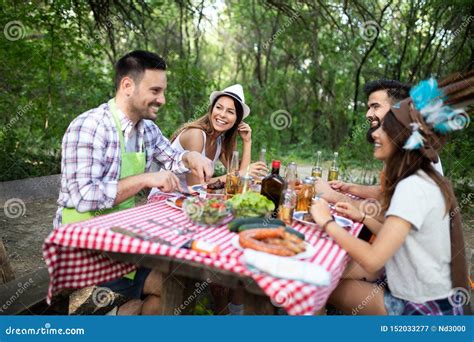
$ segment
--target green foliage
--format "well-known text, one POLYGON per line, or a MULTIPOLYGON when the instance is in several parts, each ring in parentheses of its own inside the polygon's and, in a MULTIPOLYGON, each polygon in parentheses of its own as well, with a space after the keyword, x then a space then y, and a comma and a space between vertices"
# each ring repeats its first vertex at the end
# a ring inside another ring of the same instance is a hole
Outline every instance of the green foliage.
POLYGON ((203 297, 199 300, 198 300, 195 306, 192 311, 193 316, 194 315, 214 315, 214 312, 209 308, 210 306, 210 301, 208 297, 203 297))
MULTIPOLYGON (((371 146, 366 143, 363 125, 366 98, 361 92, 364 82, 381 77, 396 78, 413 83, 430 75, 443 76, 455 71, 465 70, 472 54, 467 33, 472 25, 464 13, 470 13, 470 2, 447 3, 440 1, 394 1, 384 10, 382 3, 369 1, 348 2, 270 1, 238 1, 212 2, 136 1, 125 4, 110 2, 106 7, 99 1, 77 2, 60 0, 52 2, 4 2, 0 5, 2 33, 0 40, 1 57, 0 72, 2 83, 0 90, 0 181, 51 174, 60 172, 61 139, 68 125, 77 115, 106 101, 113 95, 113 63, 126 52, 138 48, 156 51, 166 59, 169 67, 166 105, 161 109, 157 124, 168 137, 182 124, 203 115, 207 109, 210 92, 238 82, 243 85, 252 112, 247 121, 253 129, 253 156, 258 155, 259 148, 266 147, 269 159, 313 161, 315 150, 324 150, 324 159, 329 160, 333 151, 340 150, 343 174, 348 180, 351 169, 370 170, 357 176, 359 181, 374 183, 373 170, 380 169, 380 164, 373 160, 371 146), (19 37, 6 37, 6 26, 19 22, 19 37), (283 123, 283 129, 275 129, 278 114, 283 123)), ((472 189, 472 134, 470 129, 454 136, 441 155, 446 172, 465 193, 472 189)))

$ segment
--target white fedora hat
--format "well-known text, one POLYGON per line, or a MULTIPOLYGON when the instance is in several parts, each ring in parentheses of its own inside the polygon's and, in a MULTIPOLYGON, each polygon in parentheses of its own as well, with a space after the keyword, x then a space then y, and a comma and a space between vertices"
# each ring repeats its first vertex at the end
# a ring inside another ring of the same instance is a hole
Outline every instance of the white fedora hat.
POLYGON ((241 85, 240 84, 236 84, 226 88, 222 91, 215 91, 211 93, 210 98, 210 104, 212 105, 217 97, 219 97, 223 95, 229 96, 239 101, 242 106, 243 110, 243 119, 245 119, 250 113, 250 109, 245 103, 245 99, 243 89, 241 85))

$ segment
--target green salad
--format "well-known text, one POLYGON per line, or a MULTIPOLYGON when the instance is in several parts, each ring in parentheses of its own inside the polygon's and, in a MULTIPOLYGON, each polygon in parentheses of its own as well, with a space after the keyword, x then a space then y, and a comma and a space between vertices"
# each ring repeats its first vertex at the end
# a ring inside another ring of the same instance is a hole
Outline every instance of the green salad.
POLYGON ((217 199, 211 199, 207 200, 196 197, 194 197, 185 200, 183 207, 186 214, 193 222, 208 225, 216 225, 221 223, 224 219, 230 215, 230 211, 227 205, 223 200, 217 199))
POLYGON ((238 194, 231 198, 228 202, 232 205, 235 217, 258 217, 265 216, 271 213, 275 208, 275 204, 264 196, 255 192, 250 191, 243 194, 238 194))

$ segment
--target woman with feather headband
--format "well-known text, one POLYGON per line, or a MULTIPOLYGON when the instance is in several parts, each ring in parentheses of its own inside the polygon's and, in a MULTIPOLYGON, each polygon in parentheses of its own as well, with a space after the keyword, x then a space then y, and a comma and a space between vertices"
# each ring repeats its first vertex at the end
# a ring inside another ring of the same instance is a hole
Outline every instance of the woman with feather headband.
POLYGON ((463 315, 463 306, 468 304, 470 289, 466 263, 461 218, 451 184, 433 168, 432 163, 437 161, 439 149, 443 146, 445 134, 468 127, 469 115, 460 107, 472 104, 474 97, 474 71, 465 75, 460 75, 440 83, 433 79, 422 82, 410 91, 410 97, 393 106, 373 135, 375 141, 374 156, 386 163, 386 172, 383 187, 383 207, 385 211, 385 222, 378 228, 377 237, 372 245, 355 238, 336 224, 330 213, 327 202, 322 199, 314 201, 310 210, 315 220, 353 259, 360 267, 360 273, 365 273, 367 279, 385 267, 386 277, 382 285, 362 280, 350 279, 343 280, 331 296, 329 302, 346 313, 385 315, 463 315))

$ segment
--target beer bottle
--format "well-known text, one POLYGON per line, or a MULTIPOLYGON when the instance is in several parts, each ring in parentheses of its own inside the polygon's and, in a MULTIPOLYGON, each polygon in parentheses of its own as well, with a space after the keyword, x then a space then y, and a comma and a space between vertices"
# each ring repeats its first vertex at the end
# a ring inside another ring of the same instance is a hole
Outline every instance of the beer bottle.
POLYGON ((310 176, 317 178, 317 177, 321 178, 322 176, 321 156, 322 152, 321 151, 317 151, 316 156, 316 160, 315 164, 312 169, 312 175, 310 176))
POLYGON ((334 156, 332 164, 328 174, 328 181, 338 180, 338 171, 339 169, 337 163, 338 156, 338 152, 334 152, 334 156))
POLYGON ((285 182, 283 178, 279 175, 280 171, 281 162, 278 160, 273 160, 272 165, 272 169, 271 174, 265 177, 262 181, 261 194, 271 200, 275 205, 275 209, 272 215, 273 217, 277 216, 278 205, 279 206, 285 182))

